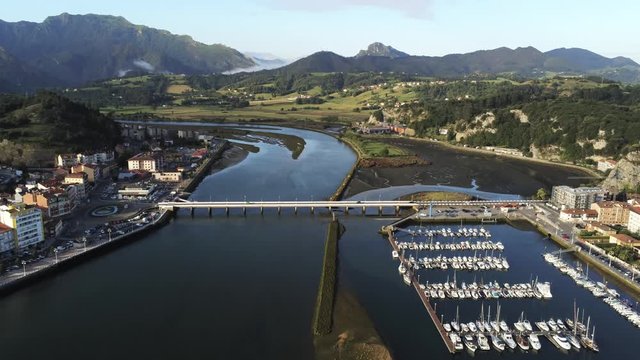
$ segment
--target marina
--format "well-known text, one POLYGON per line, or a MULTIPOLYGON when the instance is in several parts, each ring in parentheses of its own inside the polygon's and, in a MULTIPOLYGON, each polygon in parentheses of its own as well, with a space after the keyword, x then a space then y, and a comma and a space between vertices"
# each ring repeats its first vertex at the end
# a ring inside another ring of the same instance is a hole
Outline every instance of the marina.
MULTIPOLYGON (((508 270, 509 266, 505 258, 490 256, 449 256, 423 257, 405 256, 405 251, 425 249, 424 243, 398 241, 394 234, 399 232, 415 236, 416 231, 398 230, 399 222, 393 225, 383 228, 392 247, 392 258, 399 261, 398 271, 406 285, 414 287, 436 327, 450 353, 460 352, 465 349, 471 354, 492 349, 498 352, 520 350, 524 352, 537 352, 543 347, 540 338, 545 338, 556 348, 562 352, 587 350, 599 353, 599 348, 595 340, 595 327, 590 331, 590 316, 585 326, 584 321, 578 321, 579 310, 574 308, 574 314, 564 320, 558 317, 532 322, 525 318, 523 310, 517 321, 510 325, 501 315, 501 305, 497 301, 495 318, 491 318, 491 309, 489 305, 486 318, 484 314, 484 301, 496 299, 525 299, 548 300, 553 298, 550 283, 536 280, 523 283, 500 283, 496 281, 482 282, 457 282, 457 270, 508 270), (481 310, 477 320, 466 322, 459 321, 459 308, 457 305, 455 321, 444 322, 444 315, 437 316, 436 305, 431 301, 446 300, 482 300, 481 310), (424 270, 435 269, 445 270, 454 269, 453 281, 439 282, 420 282, 420 269, 424 270)), ((449 233, 449 230, 422 230, 419 232, 426 235, 425 240, 435 234, 449 233)), ((546 254, 544 259, 555 264, 565 264, 551 254, 546 254)), ((458 247, 453 243, 448 243, 441 248, 469 250, 470 246, 458 247)), ((481 230, 469 230, 465 228, 467 234, 489 234, 481 230)), ((569 274, 580 273, 575 270, 566 270, 569 274)), ((629 310, 619 307, 623 314, 627 314, 629 310)), ((611 301, 612 297, 608 297, 606 301, 611 301)))
POLYGON ((618 291, 607 286, 606 282, 593 281, 589 276, 588 265, 585 272, 581 266, 573 267, 560 258, 561 252, 557 253, 549 253, 543 254, 544 259, 558 269, 562 273, 574 280, 576 284, 591 292, 596 298, 600 298, 620 315, 625 318, 635 326, 640 328, 640 312, 633 308, 631 303, 625 299, 621 299, 618 291))

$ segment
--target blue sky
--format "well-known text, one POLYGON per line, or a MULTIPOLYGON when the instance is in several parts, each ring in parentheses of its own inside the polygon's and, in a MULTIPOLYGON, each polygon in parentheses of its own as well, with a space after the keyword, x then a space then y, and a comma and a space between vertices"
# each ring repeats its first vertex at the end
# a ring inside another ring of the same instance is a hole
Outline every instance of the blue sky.
POLYGON ((268 52, 286 58, 302 57, 319 50, 329 50, 345 56, 352 56, 371 42, 379 41, 414 55, 440 55, 501 47, 533 46, 543 51, 561 47, 579 47, 588 49, 609 57, 625 55, 640 63, 640 29, 637 25, 637 17, 640 12, 640 2, 632 0, 541 0, 531 1, 509 0, 246 0, 184 0, 178 1, 124 0, 97 1, 79 0, 28 0, 3 3, 0 19, 13 22, 23 20, 40 22, 48 16, 62 13, 81 14, 91 13, 123 16, 134 23, 168 30, 177 34, 186 34, 203 43, 222 43, 242 51, 268 52))

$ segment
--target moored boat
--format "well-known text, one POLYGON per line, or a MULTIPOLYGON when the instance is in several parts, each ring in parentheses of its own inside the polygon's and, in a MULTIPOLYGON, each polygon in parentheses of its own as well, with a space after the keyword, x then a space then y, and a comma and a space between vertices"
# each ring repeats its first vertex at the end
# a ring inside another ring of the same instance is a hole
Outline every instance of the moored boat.
POLYGON ((530 349, 530 345, 527 337, 522 335, 523 334, 516 334, 515 339, 518 346, 522 351, 527 351, 530 349))
POLYGON ((536 351, 541 349, 541 344, 537 335, 535 334, 530 334, 528 337, 529 343, 531 348, 536 351))

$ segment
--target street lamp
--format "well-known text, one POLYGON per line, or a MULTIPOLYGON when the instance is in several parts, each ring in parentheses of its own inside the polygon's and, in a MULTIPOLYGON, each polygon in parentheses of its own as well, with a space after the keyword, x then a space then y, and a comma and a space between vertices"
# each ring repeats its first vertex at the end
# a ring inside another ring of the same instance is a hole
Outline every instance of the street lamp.
POLYGON ((27 261, 23 260, 21 262, 23 266, 23 277, 26 276, 26 262, 27 261))
POLYGON ((88 238, 84 237, 82 239, 84 246, 84 250, 82 251, 86 252, 86 249, 87 239, 88 238))
POLYGON ((55 249, 53 250, 55 255, 55 262, 57 265, 58 261, 58 250, 57 248, 53 248, 55 249))

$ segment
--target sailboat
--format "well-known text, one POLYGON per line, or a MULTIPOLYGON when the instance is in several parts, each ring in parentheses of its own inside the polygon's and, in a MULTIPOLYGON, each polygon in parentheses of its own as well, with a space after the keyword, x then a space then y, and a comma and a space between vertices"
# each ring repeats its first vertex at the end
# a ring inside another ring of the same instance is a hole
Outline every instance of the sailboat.
POLYGON ((587 329, 585 333, 581 335, 580 340, 580 341, 584 347, 590 350, 595 352, 599 352, 599 348, 594 339, 595 331, 595 326, 594 326, 590 337, 588 328, 590 319, 590 316, 587 321, 587 329))
POLYGON ((451 327, 452 327, 454 331, 458 332, 460 331, 459 320, 459 309, 457 306, 456 311, 456 320, 451 322, 451 327))
POLYGON ((524 312, 522 312, 520 317, 518 321, 514 323, 514 326, 516 330, 521 332, 525 331, 525 328, 523 320, 524 314, 524 312))

